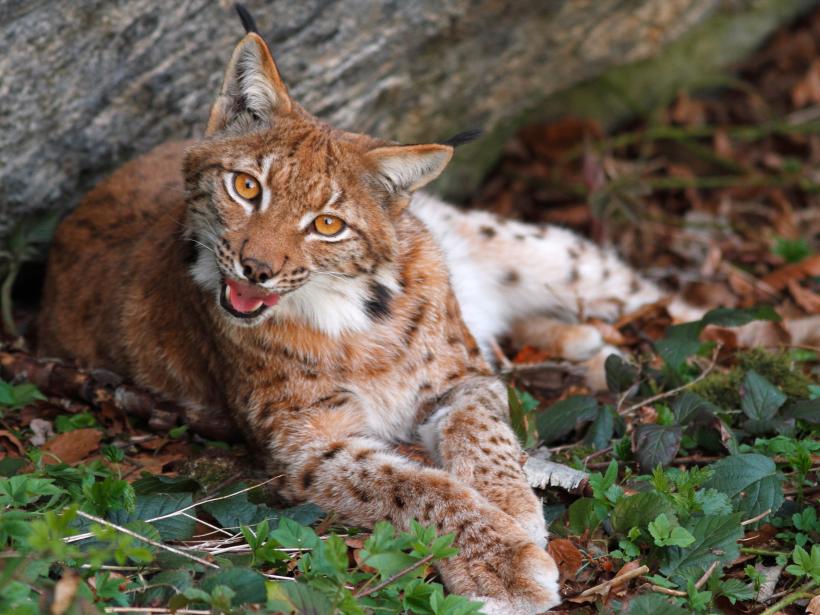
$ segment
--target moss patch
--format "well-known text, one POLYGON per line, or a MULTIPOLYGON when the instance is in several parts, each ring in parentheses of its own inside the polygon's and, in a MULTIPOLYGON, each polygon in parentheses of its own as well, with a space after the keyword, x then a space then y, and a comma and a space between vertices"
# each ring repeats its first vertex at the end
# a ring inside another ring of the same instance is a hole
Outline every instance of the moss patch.
POLYGON ((760 349, 754 349, 737 354, 737 365, 727 372, 711 374, 692 387, 693 391, 712 402, 721 409, 734 409, 740 407, 740 387, 745 373, 752 369, 778 387, 790 398, 808 399, 811 380, 803 374, 786 353, 773 353, 760 349))

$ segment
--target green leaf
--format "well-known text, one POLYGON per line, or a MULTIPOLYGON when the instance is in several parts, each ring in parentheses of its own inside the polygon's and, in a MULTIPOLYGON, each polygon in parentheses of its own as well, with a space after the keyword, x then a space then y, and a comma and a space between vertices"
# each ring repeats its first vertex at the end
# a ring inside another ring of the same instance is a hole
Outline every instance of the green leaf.
MULTIPOLYGON (((124 510, 117 510, 110 513, 109 519, 116 524, 124 525, 132 521, 139 520, 147 521, 155 517, 159 517, 186 508, 192 504, 192 496, 188 493, 175 493, 171 494, 137 496, 134 511, 130 513, 124 510)), ((187 540, 193 535, 196 523, 195 519, 180 514, 152 523, 157 529, 164 540, 187 540)))
POLYGON ((783 409, 783 416, 787 418, 792 418, 805 421, 814 425, 820 424, 820 397, 815 399, 792 401, 787 404, 783 409))
POLYGON ((750 585, 744 583, 738 579, 734 578, 729 578, 720 581, 716 586, 718 594, 725 596, 729 600, 732 605, 739 601, 751 600, 755 597, 756 593, 750 585))
POLYGON ((599 526, 602 520, 596 509, 596 501, 591 498, 583 497, 574 501, 570 506, 568 510, 569 527, 573 534, 581 534, 587 529, 593 530, 599 526))
POLYGON ((712 419, 718 411, 717 407, 696 393, 686 391, 673 402, 672 407, 676 423, 683 425, 697 421, 704 421, 712 419))
POLYGON ((761 320, 779 322, 781 318, 772 306, 760 306, 751 308, 716 308, 706 313, 701 321, 706 325, 710 324, 725 327, 737 327, 742 326, 754 321, 761 320))
POLYGON ((785 402, 787 398, 784 394, 767 380, 752 370, 746 372, 741 390, 741 406, 743 411, 750 419, 758 421, 768 421, 775 417, 778 410, 785 402))
POLYGON ((604 363, 607 388, 614 393, 621 393, 627 391, 638 379, 638 369, 626 361, 620 356, 616 354, 610 354, 606 359, 604 363))
POLYGON ((200 586, 204 591, 211 592, 219 585, 227 587, 234 591, 239 600, 234 601, 238 604, 255 603, 262 603, 266 602, 265 578, 260 574, 252 569, 236 567, 238 568, 228 568, 209 573, 202 579, 200 586))
POLYGON ((298 582, 267 582, 267 608, 272 612, 296 613, 300 615, 327 615, 334 612, 334 608, 326 597, 322 594, 304 583, 298 582))
POLYGON ((678 325, 674 325, 668 328, 665 337, 654 344, 657 352, 668 366, 676 371, 680 369, 687 358, 697 353, 701 345, 699 335, 705 326, 701 320, 678 325))
POLYGON ((650 472, 658 465, 664 466, 674 459, 679 449, 682 431, 680 425, 664 426, 652 424, 637 425, 633 432, 633 451, 642 471, 646 473, 650 472))
POLYGON ((736 510, 742 511, 749 517, 753 517, 769 509, 774 515, 783 503, 782 476, 778 473, 773 460, 760 454, 750 453, 729 456, 709 466, 714 472, 711 478, 704 483, 703 487, 716 489, 731 498, 736 510))
POLYGON ((156 475, 146 474, 132 484, 137 495, 145 495, 163 493, 192 493, 197 491, 201 488, 199 484, 196 480, 186 477, 171 477, 156 475))
POLYGON ((279 513, 263 504, 256 504, 249 501, 247 492, 238 493, 224 499, 225 496, 245 488, 246 484, 241 483, 231 486, 229 490, 225 490, 220 496, 224 498, 204 503, 201 507, 214 517, 223 528, 237 527, 241 525, 252 525, 267 519, 278 519, 279 513))
POLYGON ((669 546, 686 547, 692 544, 695 540, 693 536, 683 528, 678 525, 674 515, 670 515, 672 520, 663 512, 653 521, 648 524, 649 533, 653 537, 655 545, 660 546, 669 546))
POLYGON ((691 615, 686 610, 677 606, 669 599, 657 594, 649 593, 637 597, 629 602, 629 607, 624 615, 691 615))
POLYGON ((554 404, 537 415, 536 422, 539 435, 547 444, 551 443, 564 437, 574 430, 578 423, 593 420, 597 415, 598 402, 592 397, 586 396, 573 396, 554 404))
POLYGON ((661 573, 670 577, 674 575, 682 576, 690 572, 701 573, 715 561, 726 563, 733 561, 740 554, 737 542, 743 535, 743 528, 740 524, 743 515, 739 513, 728 515, 700 517, 692 520, 686 528, 695 540, 688 548, 671 547, 665 551, 665 563, 660 569, 661 573))
POLYGON ((694 496, 695 501, 705 515, 730 514, 733 510, 730 499, 727 495, 716 490, 717 489, 702 489, 697 491, 694 496))
POLYGON ((801 261, 811 254, 811 249, 807 242, 804 238, 790 239, 782 237, 777 237, 772 248, 772 253, 782 258, 788 263, 796 263, 801 261))
POLYGON ((602 450, 608 446, 613 436, 617 414, 611 404, 599 407, 597 416, 588 429, 585 435, 584 442, 596 450, 602 450))
POLYGON ((673 515, 674 510, 671 504, 659 493, 648 491, 621 498, 616 504, 611 515, 611 523, 614 531, 624 536, 632 527, 646 528, 649 523, 664 513, 673 515))
POLYGON ((90 413, 81 413, 73 415, 60 415, 56 417, 54 424, 55 429, 59 433, 66 433, 77 429, 97 427, 98 424, 94 415, 90 413))
POLYGON ((149 587, 142 595, 142 604, 161 603, 166 602, 172 595, 181 593, 192 586, 192 580, 189 572, 182 570, 166 570, 156 574, 150 578, 149 587))

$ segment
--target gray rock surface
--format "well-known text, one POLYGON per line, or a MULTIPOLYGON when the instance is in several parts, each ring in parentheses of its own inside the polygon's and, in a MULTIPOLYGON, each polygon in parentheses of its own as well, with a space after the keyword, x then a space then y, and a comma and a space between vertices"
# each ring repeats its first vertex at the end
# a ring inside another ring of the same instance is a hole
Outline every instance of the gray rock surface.
MULTIPOLYGON (((612 66, 649 57, 728 6, 734 11, 752 10, 759 0, 299 0, 247 0, 247 4, 257 20, 295 97, 309 110, 338 125, 408 142, 442 139, 460 130, 477 126, 490 130, 505 125, 548 95, 595 76, 612 66)), ((242 31, 230 3, 216 0, 0 0, 0 232, 21 215, 45 209, 66 210, 76 205, 83 192, 117 165, 165 140, 200 134, 225 64, 242 31)), ((779 0, 789 13, 806 0, 779 0)))

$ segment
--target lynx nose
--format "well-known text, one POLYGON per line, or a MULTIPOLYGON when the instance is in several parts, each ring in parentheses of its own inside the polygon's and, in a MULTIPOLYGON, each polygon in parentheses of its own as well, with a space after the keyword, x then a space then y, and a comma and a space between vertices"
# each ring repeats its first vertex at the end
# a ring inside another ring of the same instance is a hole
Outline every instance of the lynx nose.
POLYGON ((264 283, 273 277, 273 273, 271 268, 268 264, 252 258, 243 258, 240 262, 243 273, 248 280, 254 283, 264 283))

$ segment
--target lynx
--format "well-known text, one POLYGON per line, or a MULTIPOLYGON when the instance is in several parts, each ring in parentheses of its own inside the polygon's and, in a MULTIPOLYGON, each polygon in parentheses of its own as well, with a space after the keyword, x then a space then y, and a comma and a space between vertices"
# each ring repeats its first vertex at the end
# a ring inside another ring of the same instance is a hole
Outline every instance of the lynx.
POLYGON ((82 204, 61 223, 51 251, 39 330, 41 355, 66 357, 82 365, 108 368, 168 398, 211 413, 228 411, 270 473, 281 474, 281 494, 294 501, 311 500, 349 524, 368 526, 385 519, 405 529, 413 518, 454 536, 459 554, 440 564, 439 573, 449 590, 484 601, 485 614, 533 615, 560 603, 557 568, 544 548, 548 538, 540 501, 528 486, 521 465, 522 450, 509 425, 505 390, 486 357, 492 337, 513 329, 538 338, 555 353, 586 360, 606 350, 595 328, 561 324, 544 315, 577 311, 608 318, 661 297, 661 293, 611 254, 565 230, 506 221, 481 212, 466 213, 417 191, 441 173, 453 154, 453 143, 403 145, 332 128, 305 111, 290 96, 266 44, 245 14, 246 34, 234 51, 202 140, 166 144, 122 167, 88 194, 82 204), (396 442, 421 441, 436 467, 424 466, 396 452, 396 442))

